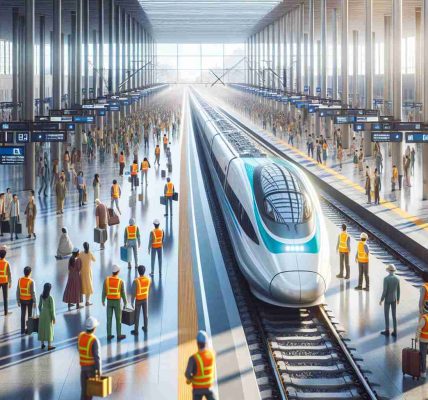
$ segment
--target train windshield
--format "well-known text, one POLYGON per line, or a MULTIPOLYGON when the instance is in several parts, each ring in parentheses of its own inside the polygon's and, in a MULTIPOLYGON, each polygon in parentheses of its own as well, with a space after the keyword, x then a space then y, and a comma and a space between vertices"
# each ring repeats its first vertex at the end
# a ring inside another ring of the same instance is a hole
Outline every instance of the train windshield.
POLYGON ((301 180, 290 170, 285 167, 274 164, 270 164, 257 170, 255 176, 255 189, 257 202, 262 215, 265 222, 268 226, 277 236, 288 237, 304 236, 310 232, 312 225, 312 203, 301 180))

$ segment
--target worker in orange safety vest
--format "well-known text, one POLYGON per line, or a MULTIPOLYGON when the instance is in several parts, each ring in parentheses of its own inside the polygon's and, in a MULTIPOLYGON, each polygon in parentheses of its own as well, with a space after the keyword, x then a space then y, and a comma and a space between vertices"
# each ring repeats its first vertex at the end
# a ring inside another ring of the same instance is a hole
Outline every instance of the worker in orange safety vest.
POLYGON ((16 296, 18 306, 21 308, 21 334, 28 333, 25 328, 27 320, 32 317, 33 308, 37 307, 36 306, 35 286, 33 281, 31 278, 32 269, 28 265, 24 269, 24 277, 19 278, 17 287, 16 296), (26 319, 26 314, 29 316, 26 319))
POLYGON ((10 266, 7 260, 5 259, 6 255, 6 250, 1 248, 0 253, 0 286, 3 292, 4 310, 4 315, 12 314, 8 310, 8 289, 10 289, 12 284, 11 271, 10 266))
POLYGON ((151 271, 150 275, 153 276, 154 274, 154 267, 156 256, 157 254, 158 258, 159 270, 159 275, 162 275, 162 259, 164 236, 164 231, 159 228, 160 224, 159 219, 153 220, 154 228, 150 233, 148 248, 148 253, 151 254, 151 271))
POLYGON ((363 280, 364 275, 366 287, 363 289, 367 291, 369 290, 369 269, 368 271, 369 265, 369 249, 367 243, 368 236, 364 231, 360 236, 360 240, 357 245, 357 250, 356 254, 355 259, 358 263, 359 271, 359 275, 358 286, 355 287, 356 290, 362 290, 363 280))
POLYGON ((142 329, 146 334, 148 327, 148 303, 150 287, 151 283, 151 279, 145 275, 146 268, 141 264, 138 268, 139 276, 133 281, 132 290, 132 294, 131 303, 134 304, 135 315, 134 324, 134 330, 131 331, 131 335, 138 336, 138 330, 139 322, 140 310, 142 307, 143 313, 143 317, 144 321, 142 329))
POLYGON ((171 181, 170 177, 168 177, 166 183, 164 187, 165 205, 165 212, 164 216, 168 216, 168 205, 170 211, 171 217, 172 215, 172 203, 175 191, 175 189, 174 185, 171 181))
POLYGON ((338 237, 337 245, 336 248, 339 253, 340 261, 340 273, 335 277, 349 279, 350 277, 349 254, 351 249, 350 246, 350 237, 347 232, 347 228, 346 224, 342 224, 342 230, 338 237), (343 274, 344 270, 346 271, 345 275, 343 274))

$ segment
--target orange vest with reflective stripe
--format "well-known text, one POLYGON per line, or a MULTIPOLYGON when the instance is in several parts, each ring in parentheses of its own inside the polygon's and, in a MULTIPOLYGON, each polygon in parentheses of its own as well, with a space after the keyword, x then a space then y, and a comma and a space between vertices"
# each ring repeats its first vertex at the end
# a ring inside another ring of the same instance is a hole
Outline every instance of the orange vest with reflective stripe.
POLYGON ((131 175, 134 176, 138 174, 138 165, 135 163, 133 163, 131 167, 131 175))
POLYGON ((357 250, 358 254, 357 258, 358 262, 362 263, 366 263, 369 261, 369 257, 368 253, 365 252, 364 248, 365 242, 359 240, 357 250))
POLYGON ((116 276, 111 276, 107 277, 105 282, 106 288, 106 295, 107 299, 112 300, 116 300, 120 299, 120 291, 122 280, 116 276))
POLYGON ((347 245, 348 235, 346 232, 341 232, 339 236, 339 252, 342 253, 349 253, 349 250, 347 245))
POLYGON ((92 348, 93 344, 96 340, 95 335, 84 332, 79 334, 78 341, 78 347, 80 362, 80 366, 90 366, 95 365, 95 360, 93 354, 92 348))
POLYGON ((145 276, 141 276, 135 279, 136 285, 136 300, 144 300, 148 298, 149 294, 149 290, 151 282, 150 278, 149 278, 145 276))
POLYGON ((32 298, 30 287, 32 282, 33 282, 31 278, 23 277, 21 277, 18 282, 20 296, 20 300, 31 300, 32 298))
POLYGON ((428 302, 428 283, 424 283, 423 288, 424 286, 425 291, 424 300, 426 302, 428 302))
POLYGON ((127 232, 127 239, 130 240, 135 240, 137 237, 137 226, 135 225, 131 225, 126 228, 127 232))
POLYGON ((7 261, 5 259, 1 259, 3 260, 0 260, 0 284, 8 283, 9 282, 8 275, 8 269, 9 265, 7 261))
POLYGON ((421 331, 420 336, 421 340, 422 339, 428 340, 428 314, 423 314, 421 318, 423 318, 425 320, 425 324, 421 331))
POLYGON ((208 389, 213 386, 214 378, 214 369, 215 357, 213 351, 206 349, 193 355, 197 368, 197 372, 192 378, 192 387, 195 389, 208 389))
POLYGON ((155 155, 160 155, 160 149, 161 148, 157 147, 155 149, 155 155))
POLYGON ((114 184, 112 185, 113 191, 113 198, 118 199, 120 196, 120 191, 119 186, 118 184, 114 184))
POLYGON ((162 229, 156 228, 152 230, 153 239, 152 244, 152 248, 161 248, 163 244, 162 245, 163 233, 162 229))
POLYGON ((168 144, 168 140, 167 136, 164 136, 163 140, 163 144, 165 145, 168 144))
POLYGON ((148 161, 143 161, 141 165, 141 169, 144 171, 148 171, 149 167, 149 165, 148 161))
POLYGON ((172 197, 174 193, 174 186, 172 182, 167 182, 167 186, 166 197, 172 197))
POLYGON ((123 154, 122 153, 119 157, 119 163, 124 164, 125 162, 125 158, 123 154))

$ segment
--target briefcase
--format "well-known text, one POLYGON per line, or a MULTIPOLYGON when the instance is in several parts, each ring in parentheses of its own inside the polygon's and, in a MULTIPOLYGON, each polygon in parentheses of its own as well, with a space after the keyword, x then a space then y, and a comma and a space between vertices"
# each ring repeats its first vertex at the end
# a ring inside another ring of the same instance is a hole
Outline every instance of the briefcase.
POLYGON ((128 178, 128 182, 131 183, 132 181, 132 179, 130 175, 128 178))
POLYGON ((164 178, 166 177, 166 171, 165 170, 161 170, 161 177, 164 178))
POLYGON ((138 199, 139 201, 143 201, 144 200, 144 196, 141 192, 141 194, 138 194, 138 199))
POLYGON ((128 325, 129 326, 134 325, 135 319, 135 309, 125 308, 122 310, 122 324, 128 325))
POLYGON ((176 192, 174 192, 173 197, 173 201, 178 201, 178 193, 176 192))
POLYGON ((166 200, 165 196, 160 196, 160 204, 162 205, 166 205, 166 200))
POLYGON ((402 351, 402 371, 403 375, 407 374, 413 377, 418 379, 420 378, 421 368, 420 352, 416 348, 416 344, 414 347, 414 339, 412 339, 412 347, 408 348, 404 348, 402 351))
POLYGON ((94 242, 97 243, 102 244, 106 242, 107 240, 107 231, 106 229, 94 228, 94 242))
POLYGON ((6 221, 1 221, 1 226, 3 234, 4 233, 10 233, 10 221, 8 220, 4 220, 6 221))
POLYGON ((18 222, 18 223, 15 224, 15 234, 21 234, 22 232, 22 224, 18 222))
POLYGON ((39 319, 38 315, 33 317, 30 317, 27 322, 27 328, 28 334, 34 333, 38 333, 39 319))
POLYGON ((140 182, 139 181, 139 177, 137 176, 135 180, 135 186, 139 186, 140 182))
POLYGON ((109 396, 112 392, 112 378, 109 376, 101 376, 97 375, 92 378, 88 378, 86 388, 87 386, 86 393, 87 396, 96 397, 101 397, 103 398, 109 396))
POLYGON ((130 262, 130 253, 129 248, 125 246, 121 246, 120 249, 120 257, 121 261, 128 262, 126 263, 130 262))
POLYGON ((169 173, 173 172, 172 171, 172 164, 168 164, 167 167, 169 173))
POLYGON ((118 215, 116 214, 112 208, 109 208, 108 211, 108 218, 107 216, 108 221, 108 225, 110 226, 119 224, 120 220, 118 215))

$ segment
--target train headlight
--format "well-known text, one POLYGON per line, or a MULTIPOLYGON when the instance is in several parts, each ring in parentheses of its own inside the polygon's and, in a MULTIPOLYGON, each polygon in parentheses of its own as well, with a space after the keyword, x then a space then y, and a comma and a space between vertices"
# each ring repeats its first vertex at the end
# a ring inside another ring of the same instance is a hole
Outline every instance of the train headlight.
POLYGON ((286 245, 285 248, 286 252, 304 252, 304 246, 302 245, 286 245))

